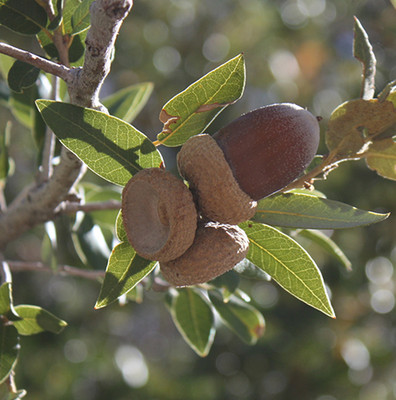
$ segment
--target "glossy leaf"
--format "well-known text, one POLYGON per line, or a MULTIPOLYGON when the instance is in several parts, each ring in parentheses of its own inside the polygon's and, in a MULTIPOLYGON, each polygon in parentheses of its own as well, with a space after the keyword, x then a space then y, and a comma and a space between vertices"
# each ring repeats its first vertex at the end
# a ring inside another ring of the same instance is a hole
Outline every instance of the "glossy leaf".
POLYGON ((127 242, 127 236, 125 228, 123 222, 122 218, 122 214, 121 210, 120 210, 117 216, 116 221, 116 234, 118 238, 121 242, 123 241, 127 242))
POLYGON ((375 55, 367 34, 359 20, 355 16, 354 32, 353 55, 362 63, 363 67, 363 77, 361 97, 366 100, 374 98, 375 88, 376 60, 375 55))
POLYGON ((71 20, 72 30, 72 34, 77 34, 89 28, 90 24, 90 7, 93 1, 94 0, 83 0, 80 4, 75 10, 72 16, 71 20))
POLYGON ((259 268, 263 270, 267 273, 284 289, 302 301, 331 317, 335 317, 334 313, 327 294, 321 273, 315 263, 307 252, 295 241, 275 228, 265 225, 248 221, 240 225, 246 232, 250 242, 247 258, 259 268))
POLYGON ((73 31, 72 18, 78 8, 81 4, 81 0, 67 0, 65 3, 63 10, 63 23, 64 29, 66 34, 72 35, 73 31))
POLYGON ((20 346, 18 333, 15 327, 11 325, 0 325, 0 385, 4 382, 13 370, 16 364, 19 353, 20 346))
POLYGON ((287 193, 268 197, 259 201, 256 213, 252 220, 258 222, 276 226, 301 228, 320 229, 333 229, 357 227, 379 222, 387 218, 389 214, 384 214, 361 210, 349 205, 336 201, 309 195, 293 193, 287 193))
POLYGON ((196 134, 202 133, 217 115, 227 106, 233 103, 241 97, 244 89, 245 81, 245 69, 244 60, 242 54, 234 58, 210 72, 177 95, 165 104, 160 114, 160 119, 164 126, 162 131, 157 138, 159 143, 168 146, 178 146, 182 144, 190 137, 196 134))
POLYGON ((147 137, 135 128, 124 121, 95 110, 80 107, 66 103, 38 99, 37 104, 43 118, 64 145, 84 161, 93 172, 110 182, 124 186, 135 173, 144 168, 159 167, 162 162, 161 156, 152 143, 147 137))
POLYGON ((19 305, 14 307, 22 319, 13 323, 20 335, 33 335, 42 332, 47 331, 53 333, 58 334, 67 326, 66 322, 60 319, 51 313, 38 306, 26 305, 19 305))
POLYGON ((265 327, 265 322, 261 313, 254 307, 233 295, 225 302, 219 293, 214 291, 209 291, 209 297, 224 324, 229 327, 232 331, 246 343, 252 345, 256 343, 259 338, 263 335, 265 327))
POLYGON ((12 321, 16 321, 20 319, 20 317, 15 309, 13 305, 12 288, 11 282, 4 282, 0 287, 0 315, 4 315, 8 320, 12 321))
POLYGON ((243 277, 249 279, 253 279, 257 280, 258 279, 268 281, 272 280, 271 279, 271 278, 267 273, 260 269, 255 266, 252 262, 245 258, 245 259, 238 263, 238 264, 232 269, 243 277))
POLYGON ((308 239, 317 244, 326 251, 345 267, 347 270, 351 270, 351 262, 346 256, 339 246, 328 236, 322 232, 318 230, 304 229, 297 233, 303 237, 308 239))
POLYGON ((56 3, 56 17, 50 22, 48 26, 48 30, 52 31, 58 28, 60 25, 63 19, 63 14, 64 0, 57 0, 56 3))
POLYGON ((228 299, 238 288, 240 281, 240 277, 238 273, 233 270, 231 270, 214 279, 214 280, 210 281, 210 285, 214 286, 220 289, 222 293, 223 299, 228 299))
POLYGON ((329 150, 336 150, 339 157, 346 157, 355 154, 364 149, 363 148, 367 140, 372 140, 389 130, 396 127, 396 110, 391 101, 385 101, 381 102, 376 99, 370 100, 357 99, 346 102, 342 104, 333 111, 328 124, 328 129, 326 133, 326 143, 329 150))
POLYGON ((29 64, 16 60, 11 68, 8 73, 8 84, 11 90, 16 92, 21 93, 23 89, 29 88, 35 84, 41 70, 29 64))
POLYGON ((379 175, 387 179, 396 180, 396 143, 391 139, 386 139, 379 141, 375 141, 370 147, 366 155, 366 161, 369 168, 376 171, 379 175))
POLYGON ((82 66, 84 58, 83 58, 85 50, 85 40, 87 32, 88 31, 84 31, 80 33, 80 34, 72 36, 72 42, 69 49, 69 60, 72 66, 74 67, 78 66, 82 66))
POLYGON ((118 299, 118 298, 132 289, 156 267, 157 262, 144 259, 136 254, 135 250, 126 242, 120 242, 113 250, 109 259, 104 279, 98 299, 95 306, 95 309, 103 308, 118 299))
POLYGON ((0 0, 0 24, 1 24, 19 33, 30 35, 38 33, 42 29, 44 29, 47 23, 47 15, 43 7, 40 6, 36 1, 28 0, 0 0))
MULTIPOLYGON (((82 65, 83 57, 85 49, 85 43, 84 43, 87 31, 84 31, 77 35, 71 36, 69 38, 69 48, 68 55, 70 64, 74 67, 82 65)), ((43 49, 51 59, 59 59, 58 51, 51 38, 44 32, 39 32, 37 35, 40 44, 43 49)), ((68 4, 69 0, 65 3, 68 4)))
POLYGON ((213 342, 215 333, 214 318, 211 308, 204 296, 197 290, 190 288, 185 288, 171 293, 172 297, 170 305, 170 313, 175 324, 182 336, 189 345, 199 356, 203 357, 207 355, 213 342))
POLYGON ((109 113, 114 116, 131 123, 147 102, 150 95, 151 95, 153 88, 153 84, 150 82, 145 82, 139 84, 133 85, 120 90, 104 99, 102 102, 104 106, 108 109, 109 113))

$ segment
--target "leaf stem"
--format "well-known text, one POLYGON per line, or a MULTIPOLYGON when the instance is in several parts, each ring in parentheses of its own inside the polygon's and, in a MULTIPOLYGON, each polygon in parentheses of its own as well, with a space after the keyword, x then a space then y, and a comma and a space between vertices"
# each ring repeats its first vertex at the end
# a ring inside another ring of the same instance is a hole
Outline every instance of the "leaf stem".
POLYGON ((322 163, 317 166, 307 173, 296 180, 290 183, 289 185, 282 189, 282 192, 288 191, 292 189, 304 187, 307 185, 311 185, 311 182, 319 175, 323 173, 323 179, 326 179, 327 175, 334 169, 338 166, 338 163, 342 161, 337 158, 337 149, 334 149, 323 159, 322 163))

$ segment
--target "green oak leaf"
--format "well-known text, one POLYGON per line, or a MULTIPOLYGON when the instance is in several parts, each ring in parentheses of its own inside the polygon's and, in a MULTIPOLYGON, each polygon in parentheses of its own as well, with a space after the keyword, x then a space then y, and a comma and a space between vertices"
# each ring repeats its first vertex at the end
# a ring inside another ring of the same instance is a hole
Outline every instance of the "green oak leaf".
POLYGON ((124 241, 127 242, 127 236, 125 228, 123 222, 122 216, 122 212, 123 211, 119 210, 116 220, 116 234, 118 239, 122 242, 124 241))
POLYGON ((52 333, 59 334, 67 325, 67 323, 41 307, 29 305, 19 305, 15 307, 15 308, 22 320, 17 321, 13 323, 17 330, 20 335, 33 335, 42 332, 47 331, 52 333))
POLYGON ((344 253, 338 245, 328 236, 319 230, 304 229, 300 231, 299 230, 298 235, 308 239, 317 244, 324 250, 328 252, 332 256, 339 262, 348 270, 351 270, 351 262, 344 253))
POLYGON ((170 292, 171 298, 169 309, 173 320, 178 330, 187 343, 199 356, 203 357, 207 355, 213 342, 215 333, 214 318, 211 308, 204 296, 198 290, 191 288, 186 288, 170 292))
POLYGON ((369 150, 365 153, 367 166, 371 169, 375 171, 381 176, 388 179, 396 180, 396 143, 390 138, 373 142, 369 148, 369 150))
POLYGON ((90 7, 93 1, 94 0, 83 0, 75 10, 71 18, 72 32, 73 35, 78 34, 84 31, 89 28, 90 24, 90 7))
POLYGON ((156 267, 157 262, 144 259, 136 254, 135 250, 126 242, 120 242, 113 250, 109 259, 104 279, 98 299, 94 309, 102 308, 117 300, 121 296, 129 292, 156 267))
POLYGON ((271 196, 263 199, 258 202, 256 213, 252 219, 254 221, 276 226, 300 228, 321 229, 335 229, 357 227, 379 222, 387 218, 389 214, 378 213, 361 210, 349 205, 336 201, 315 196, 296 193, 286 193, 271 196))
POLYGON ((36 1, 28 0, 0 0, 0 23, 12 30, 21 34, 32 35, 36 34, 46 27, 47 23, 47 15, 43 7, 40 6, 36 1))
POLYGON ((169 147, 182 145, 188 138, 196 134, 202 133, 217 115, 227 106, 238 100, 242 95, 245 83, 245 69, 244 60, 242 55, 237 56, 204 76, 167 102, 164 106, 160 114, 160 120, 164 125, 162 132, 158 134, 158 144, 162 144, 169 147))
POLYGON ((334 110, 330 118, 326 135, 326 142, 327 146, 330 151, 336 151, 339 158, 353 156, 357 153, 362 152, 367 141, 374 140, 382 134, 396 128, 396 109, 391 101, 380 101, 376 99, 369 100, 359 99, 344 102, 334 110))
POLYGON ((14 369, 18 358, 20 346, 18 333, 15 327, 11 325, 0 325, 0 384, 2 384, 7 378, 14 369))
POLYGON ((151 95, 153 88, 153 84, 150 82, 144 82, 139 84, 134 85, 124 88, 109 96, 103 99, 102 103, 108 110, 110 114, 128 122, 132 122, 142 109, 147 102, 150 95, 151 95))
POLYGON ((247 258, 259 268, 263 270, 267 273, 283 288, 291 294, 305 303, 331 317, 336 318, 326 291, 323 279, 320 271, 308 253, 294 240, 273 227, 249 221, 241 224, 240 227, 245 230, 250 242, 247 258))
POLYGON ((142 133, 128 123, 107 114, 91 109, 81 107, 66 103, 44 100, 37 100, 36 103, 44 120, 63 144, 80 158, 96 174, 113 183, 124 186, 134 174, 145 168, 160 167, 163 161, 161 155, 150 140, 142 133))
POLYGON ((7 319, 11 321, 15 321, 20 320, 20 317, 15 309, 13 304, 12 287, 12 282, 4 282, 0 287, 0 315, 4 315, 7 319))
POLYGON ((35 84, 38 78, 41 70, 31 65, 18 60, 17 59, 10 69, 7 78, 10 89, 18 93, 22 93, 23 89, 29 88, 35 84))
POLYGON ((265 322, 261 313, 251 305, 232 294, 225 302, 218 291, 209 291, 209 298, 224 324, 229 327, 232 331, 246 343, 252 345, 256 343, 259 338, 263 335, 265 328, 265 322))

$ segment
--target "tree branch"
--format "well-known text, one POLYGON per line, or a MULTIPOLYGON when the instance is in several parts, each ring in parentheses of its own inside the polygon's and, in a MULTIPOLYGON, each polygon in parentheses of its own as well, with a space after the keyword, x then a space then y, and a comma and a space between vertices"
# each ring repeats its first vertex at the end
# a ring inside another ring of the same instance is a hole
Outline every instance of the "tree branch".
POLYGON ((7 55, 21 61, 25 62, 34 66, 46 72, 59 77, 63 79, 67 84, 71 83, 74 78, 73 74, 70 73, 71 69, 65 66, 46 59, 32 53, 28 51, 23 50, 4 43, 0 43, 0 53, 7 55))
POLYGON ((80 277, 88 279, 96 280, 104 277, 106 271, 96 270, 87 270, 66 265, 62 265, 58 266, 56 270, 53 269, 49 266, 41 262, 33 262, 13 261, 7 260, 6 262, 12 272, 32 271, 39 272, 54 273, 58 273, 62 275, 66 275, 80 277))
POLYGON ((79 211, 88 212, 108 210, 119 210, 121 207, 121 202, 116 200, 110 200, 105 202, 96 202, 84 204, 74 203, 64 203, 58 212, 68 214, 73 214, 79 211))
POLYGON ((86 52, 83 68, 75 70, 76 78, 73 83, 69 88, 70 96, 73 103, 80 105, 86 106, 87 103, 91 103, 91 107, 102 111, 106 111, 99 101, 99 93, 102 85, 106 77, 110 70, 112 54, 115 41, 122 23, 124 19, 128 14, 133 4, 133 0, 98 0, 92 4, 90 9, 91 15, 91 28, 88 33, 86 39, 86 52))
MULTIPOLYGON (((24 62, 30 59, 30 63, 39 67, 54 68, 53 72, 43 68, 47 72, 53 73, 67 82, 71 103, 84 107, 103 109, 99 101, 99 90, 110 69, 111 55, 117 35, 122 23, 132 6, 132 0, 96 0, 91 6, 91 27, 87 35, 87 45, 84 66, 78 69, 70 69, 39 57, 3 44, 2 48, 9 51, 8 55, 22 57, 24 62)), ((0 249, 5 248, 7 244, 35 225, 39 224, 52 219, 56 216, 56 210, 61 203, 67 199, 71 190, 81 177, 83 172, 82 163, 74 154, 63 148, 60 163, 55 169, 53 174, 48 181, 34 186, 10 205, 6 213, 0 214, 0 249)))

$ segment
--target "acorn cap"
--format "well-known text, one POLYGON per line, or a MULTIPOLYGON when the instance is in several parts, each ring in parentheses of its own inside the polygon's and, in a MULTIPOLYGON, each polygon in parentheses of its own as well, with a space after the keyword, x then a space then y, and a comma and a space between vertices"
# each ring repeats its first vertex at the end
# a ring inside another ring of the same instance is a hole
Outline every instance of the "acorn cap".
POLYGON ((125 187, 122 194, 122 213, 124 225, 129 242, 139 255, 149 260, 166 261, 174 259, 180 256, 190 247, 194 240, 197 223, 197 213, 191 193, 183 182, 166 170, 158 168, 151 168, 140 171, 132 177, 125 187))
POLYGON ((199 223, 194 242, 192 246, 181 256, 174 260, 160 263, 160 269, 164 278, 171 284, 178 287, 194 285, 207 282, 224 273, 231 269, 239 262, 244 259, 249 247, 249 240, 245 232, 237 226, 233 225, 222 224, 215 222, 205 223, 199 223))
POLYGON ((229 165, 224 156, 223 152, 214 139, 209 134, 201 134, 192 137, 183 145, 177 156, 178 167, 181 175, 188 181, 201 214, 209 220, 235 225, 250 219, 254 214, 257 206, 257 202, 250 198, 240 187, 233 174, 229 165))

